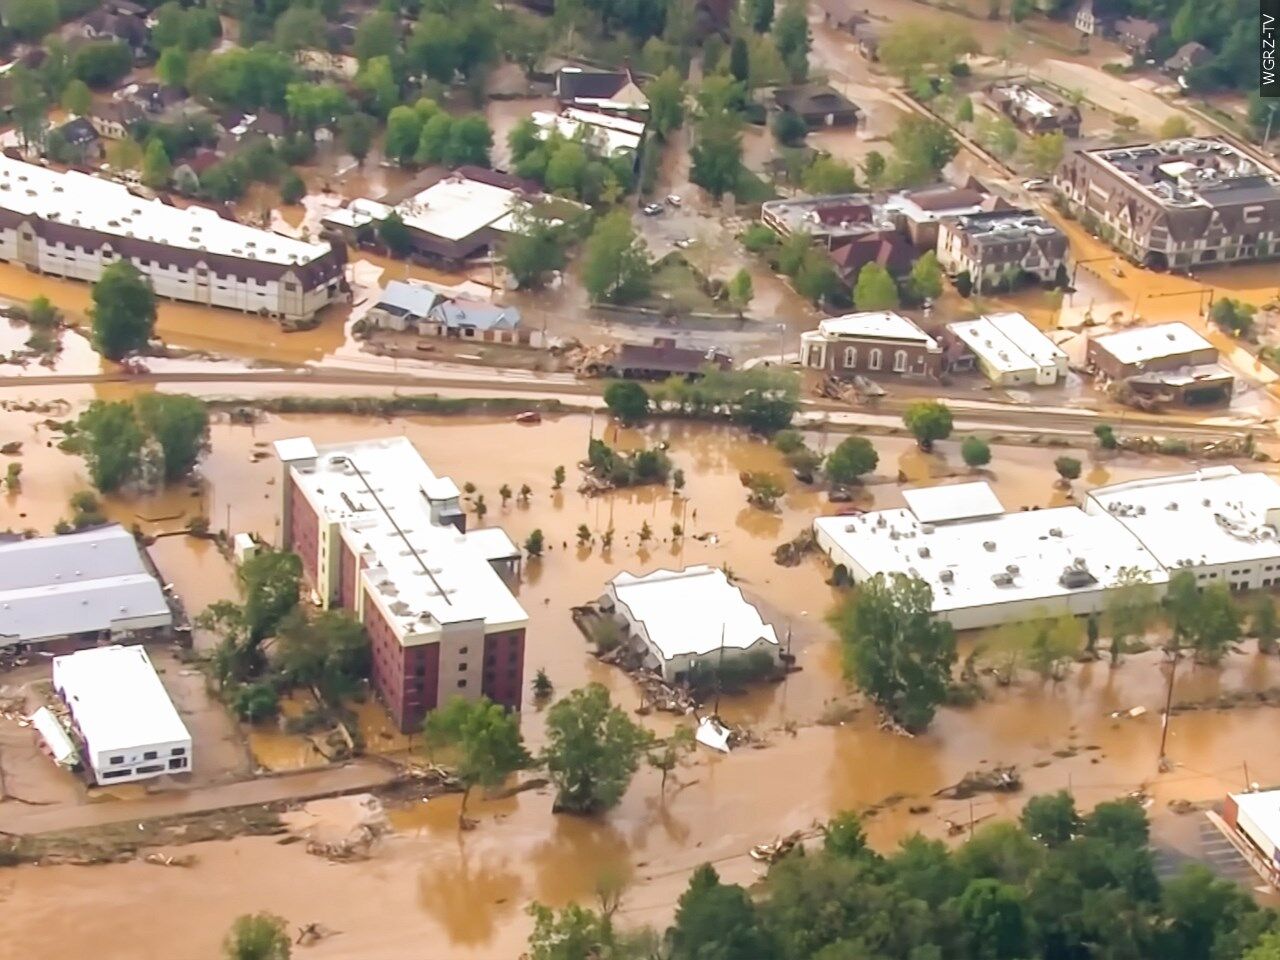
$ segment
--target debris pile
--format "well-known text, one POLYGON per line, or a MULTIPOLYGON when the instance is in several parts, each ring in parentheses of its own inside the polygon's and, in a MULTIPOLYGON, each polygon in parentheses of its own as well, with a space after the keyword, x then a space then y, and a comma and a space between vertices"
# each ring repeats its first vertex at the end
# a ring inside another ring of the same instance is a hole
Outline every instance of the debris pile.
POLYGON ((818 396, 851 404, 873 404, 881 397, 885 395, 885 390, 867 378, 860 376, 847 380, 826 376, 818 387, 818 396))
POLYGON ((970 771, 955 784, 936 791, 934 796, 939 798, 957 800, 967 799, 984 792, 997 793, 1010 793, 1019 791, 1023 783, 1015 765, 997 765, 991 769, 986 771, 970 771))
POLYGON ((774 560, 776 564, 785 567, 797 566, 801 561, 803 556, 816 549, 816 537, 811 527, 807 527, 790 540, 778 546, 774 552, 774 560))

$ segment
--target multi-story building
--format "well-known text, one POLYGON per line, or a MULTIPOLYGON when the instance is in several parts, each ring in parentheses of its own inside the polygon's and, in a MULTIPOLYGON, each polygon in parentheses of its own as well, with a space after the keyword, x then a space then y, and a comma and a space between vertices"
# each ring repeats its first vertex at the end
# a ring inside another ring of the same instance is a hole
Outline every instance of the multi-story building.
POLYGON ((1088 227, 1121 252, 1145 265, 1183 270, 1207 264, 1268 258, 1280 254, 1280 172, 1254 159, 1219 137, 1189 137, 1139 145, 1078 150, 1065 159, 1053 177, 1053 185, 1066 205, 1088 227))
POLYGON ((307 437, 277 441, 275 451, 282 464, 283 545, 300 556, 305 577, 321 606, 350 609, 363 624, 370 639, 373 683, 402 732, 417 730, 426 713, 455 696, 473 698, 482 695, 513 710, 521 705, 527 615, 508 586, 519 564, 520 551, 499 527, 467 531, 458 489, 451 479, 436 476, 407 439, 400 437, 318 447, 307 437))
POLYGON ((1039 214, 1024 209, 971 214, 943 221, 939 226, 937 253, 939 264, 952 276, 968 273, 974 293, 995 286, 1010 288, 1027 274, 1044 283, 1052 283, 1065 265, 1069 250, 1069 242, 1064 232, 1039 214))
POLYGON ((801 364, 805 367, 824 371, 833 377, 848 378, 861 375, 911 377, 936 377, 940 370, 942 350, 938 342, 909 319, 891 311, 859 313, 821 320, 817 330, 801 334, 801 364))
POLYGON ((1080 133, 1081 115, 1078 107, 1044 89, 1013 81, 1004 81, 992 85, 988 90, 988 96, 998 109, 1027 134, 1032 135, 1055 132, 1061 132, 1068 137, 1078 137, 1080 133))
POLYGON ((21 264, 33 271, 91 282, 98 280, 107 265, 124 259, 132 263, 150 282, 157 296, 295 320, 307 319, 345 294, 345 248, 325 242, 306 242, 246 225, 199 206, 180 208, 134 195, 124 185, 77 171, 63 172, 0 155, 0 260, 21 264))

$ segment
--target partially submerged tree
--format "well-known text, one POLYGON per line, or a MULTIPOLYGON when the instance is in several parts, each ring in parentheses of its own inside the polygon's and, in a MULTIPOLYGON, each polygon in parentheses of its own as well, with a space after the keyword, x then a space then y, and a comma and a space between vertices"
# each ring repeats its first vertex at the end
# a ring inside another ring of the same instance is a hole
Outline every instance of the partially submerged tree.
POLYGON ((150 285, 133 264, 125 259, 108 264, 92 287, 93 304, 89 311, 92 324, 93 342, 96 349, 109 359, 118 360, 130 353, 145 349, 153 334, 156 315, 155 295, 150 285))
POLYGON ((936 441, 946 439, 951 433, 953 421, 951 411, 945 404, 935 401, 917 401, 909 406, 903 415, 903 422, 915 437, 921 450, 930 451, 936 441))
POLYGON ((692 729, 686 726, 680 726, 675 729, 669 737, 658 742, 647 755, 647 762, 649 766, 661 772, 660 794, 665 800, 665 789, 669 775, 679 764, 681 760, 695 749, 695 741, 692 729))
POLYGON ((291 953, 291 942, 286 921, 281 917, 265 912, 237 916, 223 943, 223 955, 226 960, 289 960, 291 953))
POLYGON ((828 479, 834 484, 845 485, 857 482, 865 475, 874 471, 878 464, 878 454, 870 441, 866 437, 855 436, 844 439, 828 457, 825 466, 828 479))
POLYGON ((431 751, 448 748, 454 761, 451 769, 465 788, 459 810, 459 825, 465 824, 467 802, 473 788, 493 789, 499 786, 512 774, 530 764, 531 758, 524 746, 520 733, 518 716, 483 696, 476 701, 457 697, 427 715, 423 728, 425 746, 431 751))
POLYGON ((1112 589, 1108 593, 1105 603, 1106 617, 1110 634, 1110 661, 1113 666, 1117 664, 1125 651, 1130 638, 1143 636, 1150 624, 1156 609, 1155 595, 1148 572, 1134 567, 1126 566, 1118 569, 1112 589))
POLYGON ((652 740, 652 735, 629 719, 626 713, 612 704, 607 689, 597 682, 571 692, 547 711, 547 742, 540 757, 557 792, 555 809, 572 813, 593 814, 609 809, 620 801, 652 740))

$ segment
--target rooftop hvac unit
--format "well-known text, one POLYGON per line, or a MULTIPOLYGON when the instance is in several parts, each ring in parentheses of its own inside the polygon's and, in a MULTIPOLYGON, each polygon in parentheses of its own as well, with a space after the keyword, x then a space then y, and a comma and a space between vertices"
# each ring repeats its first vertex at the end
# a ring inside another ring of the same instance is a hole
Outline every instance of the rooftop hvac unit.
POLYGON ((1087 560, 1083 557, 1077 557, 1073 559, 1072 566, 1077 569, 1087 569, 1087 560))
POLYGON ((918 555, 922 558, 929 558, 931 554, 930 548, 926 546, 922 546, 917 549, 918 555))
POLYGON ((924 534, 930 534, 934 532, 934 525, 925 523, 927 524, 920 524, 919 531, 924 534))
POLYGON ((1065 568, 1059 578, 1059 585, 1069 589, 1078 589, 1096 584, 1098 580, 1087 570, 1072 566, 1065 568))
POLYGON ((991 578, 993 583, 998 586, 1011 586, 1013 583, 1013 579, 1008 573, 1000 572, 999 573, 993 574, 991 578))
POLYGON ((985 541, 983 545, 985 550, 989 552, 994 552, 996 548, 996 545, 994 541, 985 541))
POLYGON ((1016 564, 1010 564, 1006 566, 1006 572, 1012 576, 1017 576, 1020 572, 1020 567, 1016 564))
POLYGON ((1138 505, 1136 508, 1136 515, 1141 516, 1146 514, 1146 508, 1142 505, 1138 505))
POLYGON ((952 583, 954 580, 954 571, 950 569, 944 569, 939 572, 939 580, 944 583, 952 583))
POLYGON ((844 533, 854 533, 856 528, 854 524, 846 524, 844 528, 844 533))
POLYGON ((1062 528, 1054 527, 1049 530, 1049 535, 1053 537, 1057 537, 1059 538, 1063 536, 1062 528))
POLYGON ((1178 510, 1179 506, 1177 501, 1172 501, 1167 504, 1166 509, 1172 511, 1178 510))
POLYGON ((1202 506, 1206 507, 1210 506, 1210 498, 1207 497, 1202 499, 1202 506))
POLYGON ((895 541, 900 538, 899 532, 895 529, 891 529, 889 535, 890 539, 895 541))

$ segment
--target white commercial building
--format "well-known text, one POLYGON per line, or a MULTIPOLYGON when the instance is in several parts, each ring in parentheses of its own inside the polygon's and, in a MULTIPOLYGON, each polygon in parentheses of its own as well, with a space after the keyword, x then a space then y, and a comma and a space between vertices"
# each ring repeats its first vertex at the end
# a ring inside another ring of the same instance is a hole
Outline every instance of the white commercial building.
POLYGON ((1064 350, 1020 313, 1012 312, 989 315, 947 325, 947 332, 972 352, 978 367, 992 382, 1001 385, 1052 385, 1067 374, 1068 359, 1064 350))
POLYGON ((566 140, 579 140, 594 149, 600 156, 607 157, 628 153, 634 156, 638 153, 646 127, 645 122, 624 117, 570 107, 557 114, 546 111, 536 111, 531 114, 532 120, 538 127, 540 139, 546 140, 553 130, 566 140))
POLYGON ((158 580, 146 569, 132 534, 117 524, 79 533, 17 541, 0 545, 0 645, 95 641, 101 638, 121 639, 135 633, 171 626, 173 616, 158 580))
POLYGON ((741 656, 762 650, 776 661, 780 653, 775 627, 764 622, 758 610, 743 595, 741 589, 731 583, 721 569, 696 564, 678 571, 662 570, 639 576, 623 572, 609 582, 600 603, 614 613, 649 653, 645 661, 671 683, 683 680, 698 661, 741 656))
POLYGON ((1083 508, 1090 514, 1110 516, 1128 531, 1171 573, 1184 569, 1191 570, 1202 585, 1225 583, 1232 591, 1280 586, 1280 541, 1276 532, 1280 521, 1280 486, 1272 476, 1259 472, 1245 473, 1230 465, 1206 468, 1192 473, 1139 480, 1096 488, 1089 493, 1083 508))
POLYGON ((1256 850, 1258 855, 1253 864, 1263 877, 1273 885, 1280 881, 1280 790, 1263 791, 1228 794, 1223 807, 1222 819, 1229 827, 1234 828, 1242 839, 1256 850))
POLYGON ((934 612, 960 630, 1067 613, 1078 615, 1102 610, 1106 592, 1127 569, 1145 572, 1159 597, 1163 592, 1169 575, 1142 543, 1111 516, 1090 514, 1074 506, 1006 513, 988 484, 979 482, 916 489, 903 492, 909 506, 857 515, 817 518, 813 525, 818 546, 858 584, 879 574, 903 573, 924 580, 932 588, 934 612))
POLYGON ((84 743, 84 753, 97 784, 107 784, 137 781, 166 774, 190 772, 193 763, 191 738, 142 645, 91 648, 53 659, 52 671, 53 685, 70 710, 75 732, 84 743))
POLYGON ((35 271, 90 282, 98 280, 106 266, 122 260, 130 261, 149 281, 160 297, 293 319, 307 319, 342 295, 344 256, 327 242, 306 242, 240 223, 199 205, 180 207, 134 195, 122 184, 74 170, 64 172, 0 155, 0 258, 35 271))

